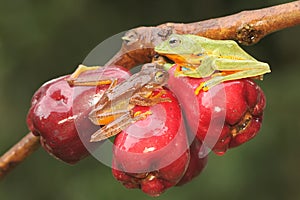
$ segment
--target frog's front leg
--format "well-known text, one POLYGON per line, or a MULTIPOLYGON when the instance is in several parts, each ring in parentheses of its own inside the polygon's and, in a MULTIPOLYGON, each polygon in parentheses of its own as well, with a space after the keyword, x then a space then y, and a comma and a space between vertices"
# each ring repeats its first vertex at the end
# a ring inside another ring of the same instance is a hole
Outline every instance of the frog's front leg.
POLYGON ((204 56, 203 58, 199 59, 199 61, 197 65, 189 65, 188 63, 185 65, 184 66, 176 65, 176 69, 174 75, 177 77, 183 77, 185 76, 195 78, 202 78, 211 76, 216 70, 215 61, 217 58, 213 56, 204 56))
POLYGON ((130 104, 142 106, 152 106, 161 102, 168 102, 171 100, 168 98, 162 98, 161 96, 166 93, 165 92, 162 88, 158 93, 154 94, 153 91, 149 90, 151 91, 144 90, 146 91, 141 90, 140 92, 136 93, 132 96, 130 100, 130 104))
POLYGON ((67 80, 68 84, 71 86, 93 86, 110 84, 114 81, 113 79, 109 79, 107 78, 103 79, 99 79, 99 77, 95 77, 95 81, 94 79, 90 80, 88 80, 85 78, 80 79, 79 76, 83 73, 87 71, 91 71, 99 69, 100 66, 90 66, 88 67, 84 65, 79 65, 77 69, 71 75, 67 80))
POLYGON ((269 64, 257 61, 247 60, 241 60, 221 59, 217 59, 214 64, 216 66, 216 70, 218 70, 219 71, 208 80, 200 84, 200 85, 195 91, 196 96, 201 90, 206 91, 213 87, 214 86, 223 82, 231 80, 235 80, 245 78, 261 76, 266 73, 270 72, 269 64))
POLYGON ((91 137, 90 142, 96 142, 101 141, 116 135, 126 128, 131 124, 136 122, 137 121, 145 119, 147 116, 151 114, 151 111, 149 111, 142 113, 134 113, 132 112, 134 111, 130 110, 110 123, 106 125, 94 133, 91 137))

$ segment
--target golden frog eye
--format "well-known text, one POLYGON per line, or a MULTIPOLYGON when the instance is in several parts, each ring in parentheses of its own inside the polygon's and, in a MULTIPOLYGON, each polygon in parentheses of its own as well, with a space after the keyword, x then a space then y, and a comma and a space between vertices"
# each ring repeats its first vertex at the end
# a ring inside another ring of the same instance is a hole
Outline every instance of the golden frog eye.
POLYGON ((181 40, 177 37, 172 37, 169 39, 169 43, 170 47, 177 47, 181 42, 181 40))
POLYGON ((162 71, 159 71, 155 73, 155 77, 153 78, 155 78, 155 82, 161 84, 159 83, 163 83, 165 80, 165 75, 166 73, 162 71))

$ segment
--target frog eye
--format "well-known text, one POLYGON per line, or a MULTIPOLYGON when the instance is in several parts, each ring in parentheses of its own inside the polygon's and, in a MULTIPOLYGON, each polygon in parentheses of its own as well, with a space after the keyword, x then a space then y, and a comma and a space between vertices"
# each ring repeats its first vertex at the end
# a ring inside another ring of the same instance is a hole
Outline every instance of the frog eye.
POLYGON ((181 42, 181 40, 177 37, 173 37, 169 39, 169 43, 170 47, 174 47, 178 46, 181 42))
POLYGON ((158 83, 163 83, 165 80, 165 73, 161 71, 159 71, 155 73, 155 77, 153 78, 155 78, 155 82, 158 83))

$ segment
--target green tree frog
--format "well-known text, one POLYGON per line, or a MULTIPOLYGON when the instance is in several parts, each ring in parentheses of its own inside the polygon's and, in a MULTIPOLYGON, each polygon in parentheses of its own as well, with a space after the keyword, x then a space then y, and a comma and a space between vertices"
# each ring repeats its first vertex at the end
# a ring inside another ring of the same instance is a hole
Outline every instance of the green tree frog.
MULTIPOLYGON (((174 62, 176 66, 176 71, 175 76, 186 76, 196 78, 210 77, 208 80, 200 84, 198 88, 195 91, 196 96, 201 90, 206 91, 212 87, 225 81, 240 79, 249 77, 262 79, 263 74, 271 72, 268 64, 263 62, 258 61, 247 53, 233 40, 215 40, 195 35, 186 35, 172 34, 169 38, 155 47, 155 50, 158 54, 166 57, 174 62)), ((169 68, 171 64, 166 63, 164 68, 169 68)))

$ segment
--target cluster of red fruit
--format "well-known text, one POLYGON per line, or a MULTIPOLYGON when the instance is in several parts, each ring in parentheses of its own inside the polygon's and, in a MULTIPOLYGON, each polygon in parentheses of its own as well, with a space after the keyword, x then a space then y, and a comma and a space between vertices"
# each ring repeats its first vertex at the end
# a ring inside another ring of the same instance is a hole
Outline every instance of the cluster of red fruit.
MULTIPOLYGON (((169 69, 170 78, 161 98, 169 98, 171 101, 162 102, 150 107, 136 106, 134 112, 144 112, 150 110, 152 114, 145 119, 131 125, 125 129, 114 138, 112 169, 113 176, 127 188, 139 188, 148 195, 157 196, 168 188, 185 184, 200 174, 207 162, 207 148, 220 155, 224 154, 227 149, 240 145, 253 138, 259 131, 262 121, 262 117, 265 104, 265 97, 262 90, 250 79, 244 79, 226 82, 212 88, 195 96, 194 91, 203 80, 186 77, 174 78, 174 68, 169 69)), ((31 108, 28 113, 27 122, 30 130, 36 135, 41 137, 41 144, 50 154, 63 161, 73 164, 77 162, 90 154, 84 145, 95 131, 101 127, 92 124, 87 116, 93 105, 92 101, 95 96, 95 90, 88 87, 82 89, 74 95, 75 87, 69 87, 65 76, 51 81, 43 85, 33 96, 31 108), (87 131, 79 137, 78 128, 87 131)), ((106 68, 107 76, 123 79, 125 74, 130 75, 127 70, 116 66, 106 68)), ((105 91, 108 86, 104 86, 97 89, 97 94, 105 91)))

